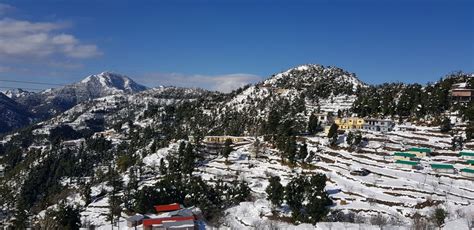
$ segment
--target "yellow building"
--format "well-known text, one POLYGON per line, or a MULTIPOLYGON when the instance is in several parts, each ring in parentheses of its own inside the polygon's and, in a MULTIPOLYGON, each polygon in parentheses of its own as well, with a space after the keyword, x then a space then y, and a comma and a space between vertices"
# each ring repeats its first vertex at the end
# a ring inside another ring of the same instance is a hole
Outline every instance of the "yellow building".
POLYGON ((339 126, 337 127, 341 130, 360 129, 362 129, 365 122, 364 123, 364 119, 356 117, 347 117, 345 118, 335 118, 334 123, 339 126))
POLYGON ((239 143, 245 141, 246 139, 245 137, 227 136, 205 136, 203 141, 209 143, 221 143, 221 144, 225 143, 226 140, 229 139, 235 144, 235 143, 239 143))
POLYGON ((417 158, 422 158, 426 157, 431 153, 431 149, 427 148, 418 147, 414 147, 412 148, 411 148, 404 152, 406 152, 411 153, 416 155, 417 158))
POLYGON ((416 154, 409 153, 405 152, 395 152, 393 155, 393 157, 395 161, 399 160, 406 161, 416 161, 416 154))

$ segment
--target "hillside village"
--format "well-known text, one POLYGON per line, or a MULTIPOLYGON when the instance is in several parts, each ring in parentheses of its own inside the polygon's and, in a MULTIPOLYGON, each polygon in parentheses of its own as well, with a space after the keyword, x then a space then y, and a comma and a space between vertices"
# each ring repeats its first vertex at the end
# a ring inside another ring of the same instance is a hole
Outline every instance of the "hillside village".
POLYGON ((228 94, 172 87, 156 88, 128 94, 118 92, 79 103, 65 112, 17 131, 5 134, 1 140, 0 194, 2 194, 0 220, 2 226, 54 228, 60 213, 68 213, 68 221, 87 229, 129 228, 134 229, 361 229, 467 229, 473 226, 474 212, 474 143, 472 139, 474 107, 473 75, 456 73, 428 86, 398 84, 366 85, 350 73, 338 68, 315 65, 303 65, 275 75, 262 82, 244 87, 228 94))

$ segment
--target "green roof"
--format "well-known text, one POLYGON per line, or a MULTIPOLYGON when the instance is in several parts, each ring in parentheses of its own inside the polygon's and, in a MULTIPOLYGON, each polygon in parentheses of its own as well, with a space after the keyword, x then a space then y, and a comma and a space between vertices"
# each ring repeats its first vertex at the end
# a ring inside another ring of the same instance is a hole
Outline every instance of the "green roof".
POLYGON ((468 152, 462 151, 461 153, 460 151, 460 156, 474 156, 474 152, 468 152))
POLYGON ((466 163, 471 164, 473 164, 474 166, 474 160, 467 160, 466 163))
POLYGON ((403 164, 415 166, 418 165, 418 162, 412 161, 408 161, 398 160, 394 163, 403 164))
POLYGON ((454 169, 453 165, 447 164, 431 164, 431 167, 434 169, 454 169))
POLYGON ((431 153, 431 149, 427 148, 423 148, 413 147, 415 148, 410 148, 409 151, 420 152, 431 153))
POLYGON ((411 153, 403 152, 396 152, 395 151, 394 156, 399 156, 408 157, 412 158, 417 156, 416 155, 411 153))
POLYGON ((474 173, 474 169, 466 168, 464 168, 460 170, 461 172, 474 173))

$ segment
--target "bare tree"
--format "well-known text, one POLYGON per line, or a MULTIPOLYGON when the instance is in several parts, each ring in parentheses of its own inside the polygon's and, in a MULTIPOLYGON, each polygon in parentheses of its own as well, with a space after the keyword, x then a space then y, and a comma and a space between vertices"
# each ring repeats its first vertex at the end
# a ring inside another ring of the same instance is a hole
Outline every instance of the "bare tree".
POLYGON ((427 219, 417 212, 413 215, 412 222, 412 224, 410 229, 413 230, 428 230, 429 228, 429 223, 427 219))
POLYGON ((396 226, 400 226, 404 223, 400 220, 402 219, 398 216, 392 216, 394 217, 390 217, 388 223, 389 225, 396 226))
POLYGON ((354 217, 354 222, 357 223, 362 224, 366 223, 367 220, 365 219, 367 218, 362 215, 358 214, 354 217))
POLYGON ((439 182, 435 181, 432 181, 431 184, 433 188, 433 191, 436 192, 439 185, 439 182))
POLYGON ((474 227, 474 212, 470 212, 472 213, 467 213, 464 218, 466 221, 468 228, 469 229, 473 229, 474 227))
POLYGON ((386 217, 383 214, 379 213, 377 215, 373 216, 370 218, 370 222, 372 225, 376 225, 379 226, 380 229, 383 230, 383 228, 387 225, 388 221, 386 217))

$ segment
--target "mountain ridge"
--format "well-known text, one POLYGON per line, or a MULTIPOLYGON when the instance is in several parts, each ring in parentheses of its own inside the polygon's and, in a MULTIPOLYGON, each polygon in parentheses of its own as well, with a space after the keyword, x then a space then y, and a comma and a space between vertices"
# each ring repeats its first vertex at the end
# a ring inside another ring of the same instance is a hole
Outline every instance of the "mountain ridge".
POLYGON ((87 84, 85 85, 100 83, 101 86, 105 88, 116 89, 121 90, 126 93, 133 93, 143 91, 149 88, 135 82, 133 79, 125 75, 120 74, 108 71, 105 71, 98 74, 92 75, 89 76, 75 84, 87 84))
POLYGON ((4 94, 5 93, 0 92, 0 133, 9 131, 23 127, 26 124, 30 123, 34 116, 27 111, 24 107, 20 105, 12 99, 4 94))
MULTIPOLYGON (((134 94, 146 90, 146 87, 137 83, 127 76, 110 72, 104 72, 94 75, 90 75, 78 82, 55 88, 47 89, 36 93, 25 91, 21 89, 7 91, 8 95, 17 105, 23 107, 17 111, 27 111, 29 119, 24 119, 20 116, 18 120, 20 123, 10 126, 13 127, 23 127, 29 124, 33 121, 39 121, 48 119, 69 109, 82 102, 101 97, 118 94, 134 94)), ((2 131, 3 132, 13 131, 9 128, 2 131)))
MULTIPOLYGON (((262 82, 239 89, 227 94, 200 89, 173 87, 159 87, 130 94, 120 93, 83 101, 51 118, 0 139, 0 152, 4 157, 6 183, 0 185, 0 193, 5 190, 8 197, 0 206, 4 207, 6 221, 12 220, 19 204, 26 199, 27 205, 19 208, 26 211, 25 217, 33 217, 57 203, 56 197, 63 195, 79 201, 82 215, 86 216, 92 213, 102 216, 108 211, 94 209, 98 206, 106 206, 113 196, 107 184, 106 175, 113 169, 118 168, 120 178, 131 178, 131 169, 138 169, 143 177, 139 177, 140 185, 134 190, 143 192, 160 182, 165 174, 163 169, 174 174, 181 167, 173 162, 172 157, 197 157, 189 162, 195 176, 202 176, 205 181, 217 179, 223 174, 229 176, 244 175, 255 195, 264 194, 269 170, 281 176, 285 180, 302 172, 322 172, 337 180, 331 180, 330 187, 344 189, 331 195, 336 199, 343 197, 360 197, 344 191, 355 191, 345 182, 352 169, 346 166, 359 163, 363 167, 378 173, 398 174, 407 172, 398 169, 384 168, 387 162, 385 156, 394 151, 404 151, 406 147, 428 146, 451 161, 456 150, 446 150, 451 146, 452 136, 447 133, 440 133, 439 122, 424 122, 431 116, 440 117, 459 109, 459 105, 448 100, 450 86, 464 80, 463 76, 448 78, 433 86, 422 89, 420 85, 370 86, 360 85, 355 76, 340 69, 317 67, 292 70, 268 85, 262 82), (349 135, 334 132, 335 136, 330 138, 322 130, 331 125, 329 118, 324 125, 319 117, 373 117, 378 114, 391 119, 395 125, 415 127, 415 131, 407 131, 383 133, 364 130, 351 130, 352 134, 360 132, 360 143, 356 145, 349 144, 349 135), (214 148, 206 149, 206 136, 232 136, 258 140, 238 147, 226 157, 214 148), (432 104, 436 102, 420 100, 428 97, 444 99, 437 102, 441 111, 428 107, 414 115, 410 114, 419 104, 432 104), (302 147, 307 145, 306 154, 300 155, 302 147), (414 126, 410 123, 416 118, 421 122, 414 126), (87 202, 86 194, 95 197, 87 202), (189 143, 191 148, 186 147, 180 143, 189 143), (34 162, 35 167, 29 167, 29 162, 34 162), (103 196, 110 199, 94 199, 103 196), (291 160, 297 164, 287 165, 291 160), (372 159, 367 164, 368 156, 372 159)), ((454 130, 463 130, 468 123, 460 120, 473 121, 474 111, 457 114, 454 130)), ((382 204, 387 198, 397 200, 398 194, 392 196, 387 192, 393 187, 385 185, 378 198, 382 204)), ((413 206, 419 202, 419 198, 410 199, 409 208, 400 201, 398 207, 405 210, 403 214, 411 214, 413 206)), ((355 199, 351 201, 377 212, 367 199, 355 199)), ((472 140, 465 143, 469 149, 474 148, 472 140)), ((99 220, 95 224, 105 226, 105 220, 99 220)), ((263 196, 259 198, 259 205, 266 201, 263 196)), ((124 200, 134 200, 123 193, 124 200)), ((362 186, 368 190, 373 190, 372 186, 362 186)), ((155 198, 143 199, 147 203, 155 198)), ((342 209, 348 206, 336 204, 342 209)), ((268 207, 267 215, 273 215, 268 207)), ((84 84, 92 82, 91 77, 84 84)), ((366 180, 368 185, 372 184, 371 180, 366 180)))
MULTIPOLYGON (((350 110, 359 95, 358 89, 369 89, 376 86, 364 83, 355 74, 338 67, 315 64, 300 65, 270 76, 263 81, 235 90, 230 93, 218 93, 220 99, 219 103, 223 106, 220 110, 229 111, 235 110, 240 112, 259 109, 255 115, 261 118, 265 117, 271 109, 283 99, 299 103, 305 101, 318 107, 318 111, 335 113, 350 110)), ((89 100, 117 94, 131 95, 141 92, 147 92, 151 95, 158 94, 162 97, 167 93, 175 95, 171 97, 183 97, 196 98, 196 96, 210 94, 209 90, 197 88, 185 88, 167 89, 170 87, 162 87, 148 88, 135 82, 128 76, 107 71, 96 74, 90 75, 78 82, 61 87, 49 89, 36 93, 20 90, 10 92, 11 98, 29 112, 32 116, 29 122, 22 125, 26 125, 33 121, 39 121, 48 119, 72 108, 76 105, 89 100)))

